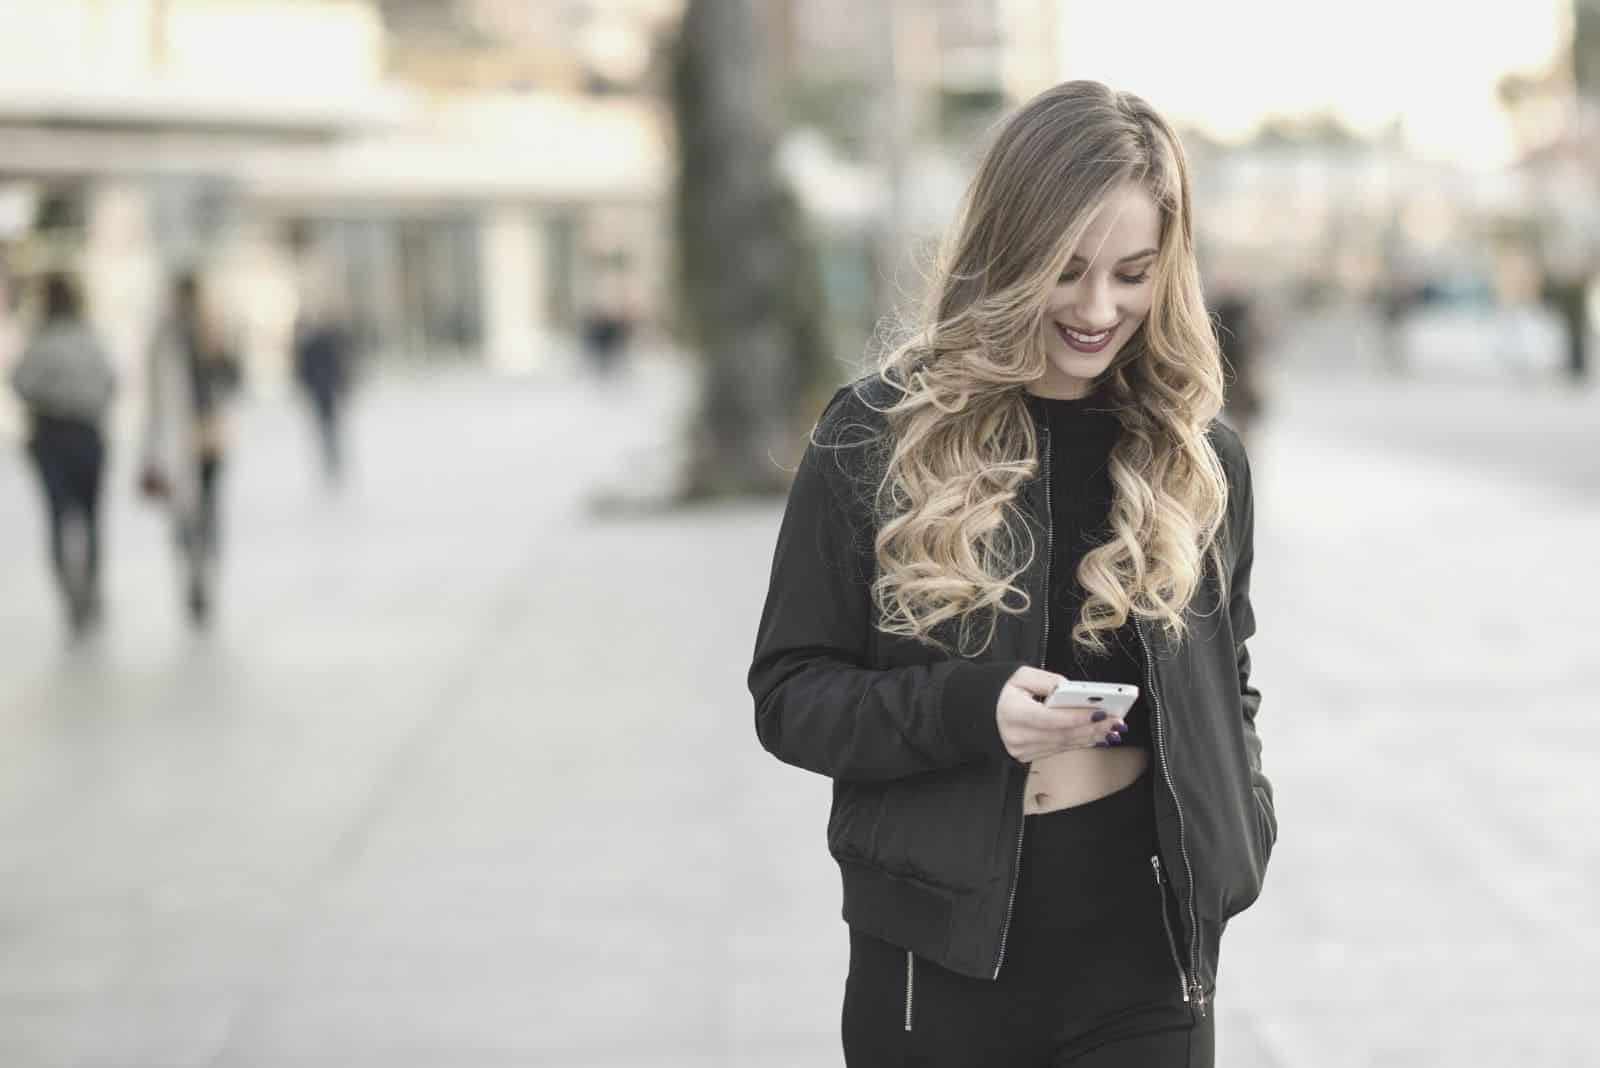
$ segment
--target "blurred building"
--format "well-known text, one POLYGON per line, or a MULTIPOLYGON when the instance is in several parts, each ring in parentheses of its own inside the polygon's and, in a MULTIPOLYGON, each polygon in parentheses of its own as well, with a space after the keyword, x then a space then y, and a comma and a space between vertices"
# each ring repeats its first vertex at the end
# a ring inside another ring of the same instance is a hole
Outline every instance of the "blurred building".
POLYGON ((258 328, 293 313, 286 264, 251 221, 242 201, 244 182, 257 161, 272 155, 316 155, 339 136, 394 120, 398 101, 381 86, 381 27, 372 9, 360 4, 210 4, 147 0, 107 4, 73 0, 28 0, 0 7, 0 178, 9 210, 1 233, 8 273, 19 279, 58 266, 83 273, 94 317, 123 361, 130 363, 150 330, 168 272, 206 260, 223 287, 251 293, 243 324, 252 344, 267 340, 258 328), (301 75, 290 81, 284 73, 292 64, 301 75))
POLYGON ((1549 71, 1534 79, 1531 93, 1502 92, 1513 112, 1547 121, 1519 124, 1539 132, 1522 139, 1527 150, 1521 168, 1538 207, 1539 237, 1537 245, 1542 298, 1562 319, 1567 345, 1567 370, 1575 381, 1592 377, 1593 353, 1600 345, 1600 0, 1573 0, 1569 41, 1549 71))
POLYGON ((0 255, 12 280, 64 265, 83 271, 94 313, 126 364, 141 350, 171 271, 198 266, 214 281, 246 351, 260 372, 281 372, 299 294, 307 281, 351 319, 367 348, 386 356, 479 355, 505 367, 532 368, 559 350, 590 290, 607 287, 650 316, 664 263, 659 217, 670 170, 657 107, 640 86, 671 3, 572 3, 477 0, 16 0, 0 7, 0 255))
POLYGON ((672 5, 623 2, 578 4, 538 0, 386 0, 378 5, 384 21, 387 77, 413 94, 413 109, 403 125, 342 139, 315 170, 293 167, 261 173, 255 188, 265 210, 282 219, 306 219, 317 260, 343 263, 356 318, 374 348, 407 352, 480 352, 504 368, 532 368, 559 351, 587 304, 622 303, 635 318, 656 319, 667 259, 662 214, 671 171, 658 101, 642 92, 672 5), (392 306, 407 309, 402 316, 375 314, 392 306))
POLYGON ((1521 211, 1525 188, 1513 172, 1478 172, 1442 161, 1422 159, 1408 151, 1397 135, 1377 138, 1260 136, 1245 144, 1225 146, 1191 132, 1184 138, 1194 166, 1198 240, 1206 264, 1256 289, 1291 289, 1297 297, 1372 297, 1396 269, 1421 276, 1450 266, 1467 267, 1487 253, 1500 221, 1521 211))

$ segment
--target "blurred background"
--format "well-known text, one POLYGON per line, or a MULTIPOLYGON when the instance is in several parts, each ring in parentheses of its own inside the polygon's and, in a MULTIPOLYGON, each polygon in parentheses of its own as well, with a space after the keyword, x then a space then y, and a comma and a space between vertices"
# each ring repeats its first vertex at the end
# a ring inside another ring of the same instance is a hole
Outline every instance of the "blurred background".
POLYGON ((1595 793, 1600 513, 1600 336, 1600 4, 1593 0, 1348 0, 1342 5, 974 0, 11 0, 0 7, 0 368, 14 384, 0 400, 0 1063, 7 1066, 470 1065, 835 1065, 847 946, 824 832, 829 785, 760 751, 743 682, 790 466, 820 405, 916 301, 988 127, 1011 107, 1066 77, 1096 77, 1143 94, 1181 124, 1194 168, 1202 271, 1232 373, 1227 418, 1246 432, 1256 475, 1259 723, 1283 829, 1263 899, 1230 926, 1220 973, 1218 1063, 1237 1068, 1391 1065, 1598 1065, 1595 793))

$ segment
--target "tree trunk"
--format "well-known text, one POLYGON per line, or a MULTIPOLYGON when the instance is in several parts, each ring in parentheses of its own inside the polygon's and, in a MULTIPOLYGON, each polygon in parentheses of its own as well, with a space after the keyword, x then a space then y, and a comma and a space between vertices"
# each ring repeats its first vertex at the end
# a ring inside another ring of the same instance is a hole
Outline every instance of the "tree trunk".
POLYGON ((694 497, 773 493, 786 488, 797 449, 801 413, 814 413, 819 382, 827 381, 831 370, 823 348, 825 325, 814 257, 806 242, 802 212, 780 182, 774 167, 773 95, 765 56, 768 37, 751 0, 691 0, 684 17, 673 72, 673 95, 680 166, 675 202, 680 293, 690 343, 702 353, 704 372, 700 413, 693 430, 685 492, 694 497))

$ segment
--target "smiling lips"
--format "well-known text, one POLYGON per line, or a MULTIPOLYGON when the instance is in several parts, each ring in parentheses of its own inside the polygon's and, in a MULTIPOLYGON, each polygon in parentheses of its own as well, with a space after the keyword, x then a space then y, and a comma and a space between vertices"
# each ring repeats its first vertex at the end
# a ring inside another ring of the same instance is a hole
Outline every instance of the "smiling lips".
POLYGON ((1069 347, 1081 353, 1096 353, 1102 351, 1109 343, 1115 331, 1115 327, 1096 333, 1085 333, 1069 329, 1058 322, 1054 324, 1058 333, 1069 347))

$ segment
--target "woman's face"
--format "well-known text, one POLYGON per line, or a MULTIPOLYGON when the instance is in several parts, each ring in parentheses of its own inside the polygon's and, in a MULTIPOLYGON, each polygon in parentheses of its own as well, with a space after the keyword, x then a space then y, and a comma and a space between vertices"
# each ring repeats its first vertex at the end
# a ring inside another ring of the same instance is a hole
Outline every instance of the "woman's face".
POLYGON ((1087 231, 1079 249, 1051 292, 1043 326, 1047 360, 1045 373, 1027 387, 1029 391, 1046 397, 1077 398, 1088 395, 1094 379, 1103 373, 1148 315, 1152 300, 1153 274, 1160 236, 1160 212, 1154 200, 1144 186, 1129 182, 1113 192, 1087 231))

